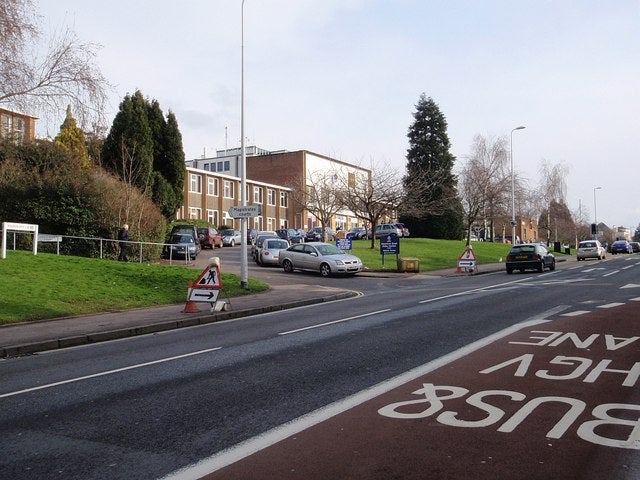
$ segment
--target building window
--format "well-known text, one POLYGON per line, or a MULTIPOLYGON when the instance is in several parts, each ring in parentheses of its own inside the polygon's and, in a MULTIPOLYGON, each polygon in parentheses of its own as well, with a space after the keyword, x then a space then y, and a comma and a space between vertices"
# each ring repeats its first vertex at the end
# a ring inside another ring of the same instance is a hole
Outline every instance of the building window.
POLYGON ((354 173, 348 173, 348 188, 354 189, 356 186, 356 174, 354 173))
POLYGON ((258 204, 262 204, 263 202, 263 188, 261 187, 254 186, 253 189, 253 202, 258 204))
POLYGON ((276 193, 274 189, 267 189, 267 204, 271 206, 275 206, 276 204, 276 193))
POLYGON ((229 171, 230 169, 230 161, 224 161, 224 171, 229 171))
POLYGON ((276 230, 276 219, 271 217, 268 217, 267 220, 267 230, 273 231, 271 230, 276 230))
POLYGON ((206 212, 207 218, 207 222, 213 225, 218 226, 219 212, 216 210, 207 209, 206 212))
POLYGON ((207 195, 212 196, 219 196, 219 182, 218 178, 210 177, 208 177, 207 182, 207 195))
POLYGON ((5 139, 9 139, 11 136, 12 124, 11 117, 8 115, 2 114, 0 118, 1 126, 1 131, 0 136, 5 139))
POLYGON ((224 162, 221 161, 217 162, 217 171, 223 171, 223 163, 224 162))
POLYGON ((287 208, 288 206, 288 196, 287 192, 280 192, 280 207, 287 208))
POLYGON ((234 197, 234 182, 229 180, 224 180, 224 192, 223 194, 224 198, 229 198, 233 199, 234 197))
POLYGON ((202 193, 202 177, 199 175, 195 174, 191 174, 190 177, 190 190, 188 191, 195 193, 202 193))
POLYGON ((189 207, 189 219, 200 219, 202 218, 201 213, 201 209, 199 208, 193 207, 189 207))

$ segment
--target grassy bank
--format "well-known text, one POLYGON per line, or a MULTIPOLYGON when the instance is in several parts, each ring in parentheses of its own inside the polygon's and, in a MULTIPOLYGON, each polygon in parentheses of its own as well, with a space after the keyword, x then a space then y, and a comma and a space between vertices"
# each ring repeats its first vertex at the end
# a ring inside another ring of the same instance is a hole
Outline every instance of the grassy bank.
MULTIPOLYGON (((187 282, 196 280, 199 271, 182 266, 151 265, 39 253, 35 257, 31 252, 10 251, 5 259, 0 259, 0 324, 95 313, 186 302, 187 282)), ((240 278, 236 275, 222 273, 223 285, 221 296, 230 297, 262 291, 268 288, 267 284, 249 279, 249 290, 240 289, 240 278)))

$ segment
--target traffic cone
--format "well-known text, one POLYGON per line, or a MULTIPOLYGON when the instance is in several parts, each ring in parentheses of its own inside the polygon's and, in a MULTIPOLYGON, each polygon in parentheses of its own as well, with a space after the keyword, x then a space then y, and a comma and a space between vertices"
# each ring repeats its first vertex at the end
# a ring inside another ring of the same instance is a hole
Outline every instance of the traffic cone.
POLYGON ((193 286, 193 282, 192 281, 188 281, 188 298, 185 306, 183 310, 182 309, 182 313, 198 313, 199 311, 198 306, 197 308, 196 302, 189 300, 190 296, 190 290, 193 286))

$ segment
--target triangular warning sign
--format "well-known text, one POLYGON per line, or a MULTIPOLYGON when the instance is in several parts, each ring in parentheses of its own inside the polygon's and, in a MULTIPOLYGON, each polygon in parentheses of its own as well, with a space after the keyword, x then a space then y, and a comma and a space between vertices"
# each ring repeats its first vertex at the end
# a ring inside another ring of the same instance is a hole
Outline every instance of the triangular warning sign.
POLYGON ((475 261, 476 259, 475 255, 472 248, 467 248, 459 258, 459 260, 471 260, 475 261))
POLYGON ((207 288, 222 288, 222 282, 218 265, 212 265, 204 269, 204 270, 200 276, 193 285, 194 287, 207 288))

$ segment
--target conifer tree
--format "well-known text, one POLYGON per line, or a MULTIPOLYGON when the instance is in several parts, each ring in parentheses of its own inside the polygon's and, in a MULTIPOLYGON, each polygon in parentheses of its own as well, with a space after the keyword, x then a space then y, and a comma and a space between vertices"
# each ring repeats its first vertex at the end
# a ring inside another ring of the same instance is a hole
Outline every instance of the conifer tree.
POLYGON ((435 238, 461 239, 464 231, 462 206, 456 191, 457 179, 453 172, 455 157, 449 152, 450 144, 447 132, 447 122, 435 101, 423 93, 418 101, 414 115, 414 123, 410 126, 408 134, 409 146, 407 153, 407 171, 403 181, 407 197, 403 205, 401 219, 409 227, 413 236, 435 238))
POLYGON ((75 119, 72 114, 71 107, 69 104, 66 111, 66 117, 60 128, 60 132, 55 139, 55 143, 63 147, 70 156, 77 161, 78 165, 83 168, 88 168, 90 163, 85 135, 81 128, 78 127, 75 119))

